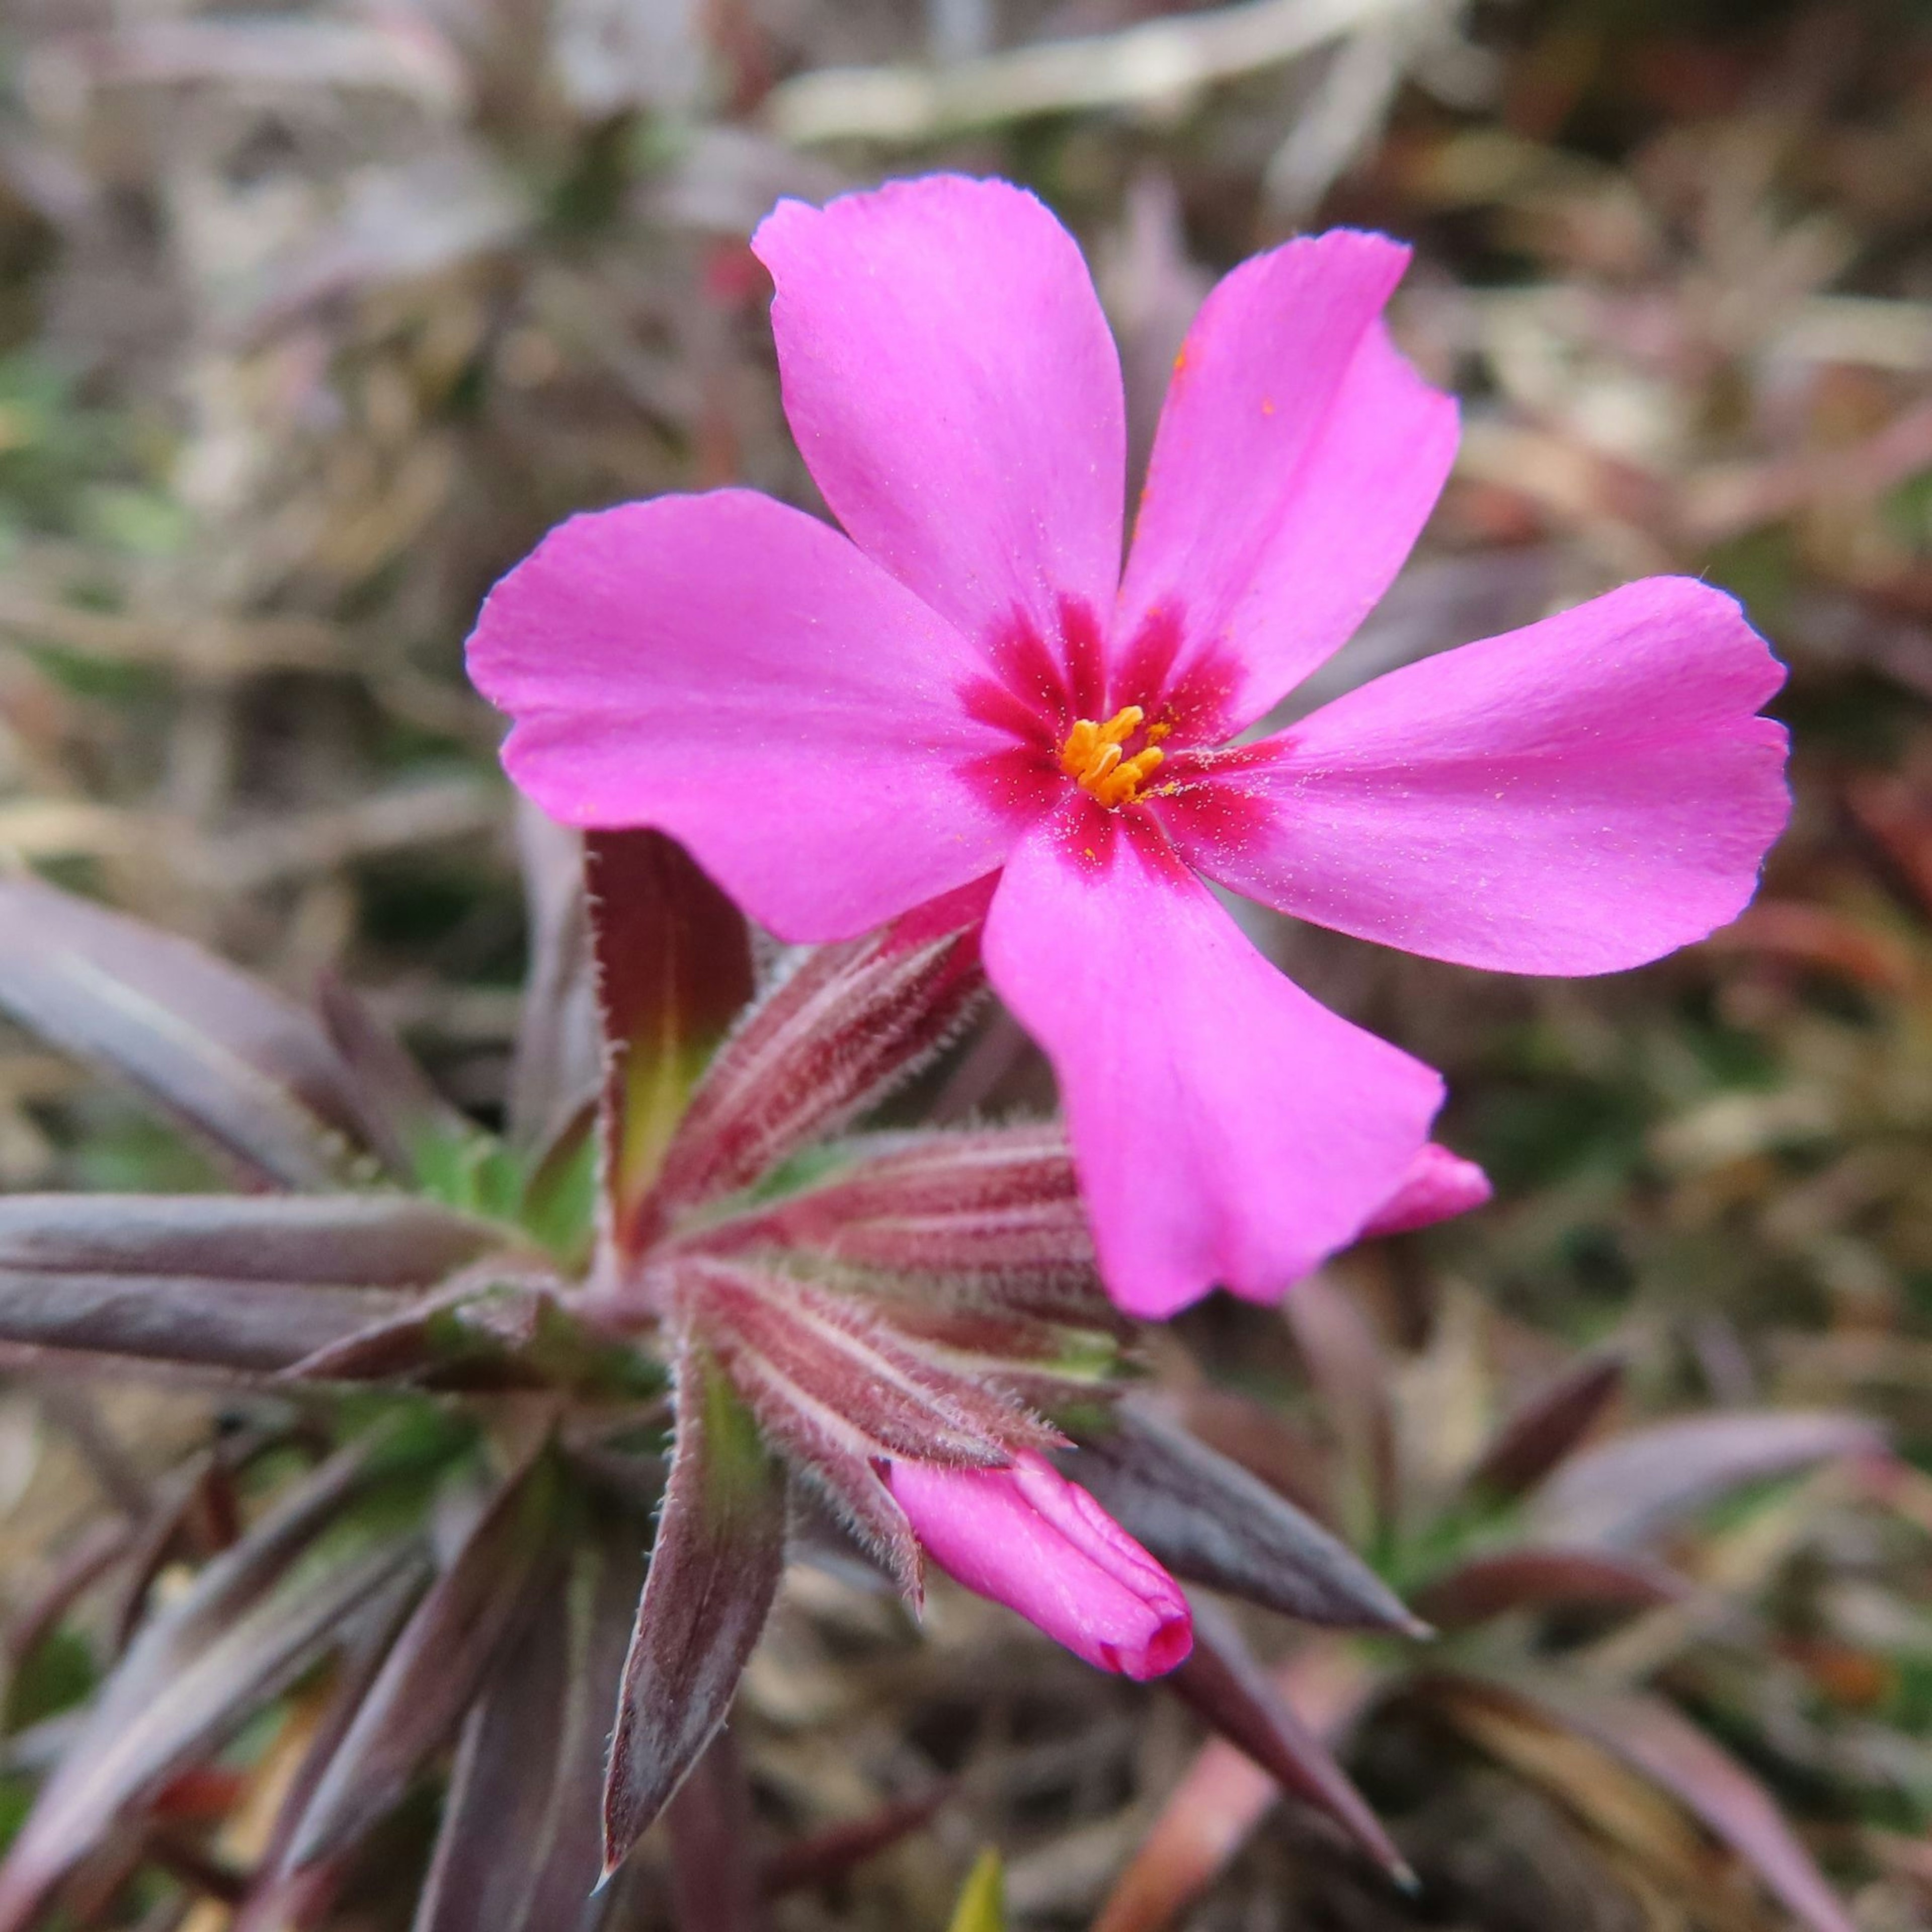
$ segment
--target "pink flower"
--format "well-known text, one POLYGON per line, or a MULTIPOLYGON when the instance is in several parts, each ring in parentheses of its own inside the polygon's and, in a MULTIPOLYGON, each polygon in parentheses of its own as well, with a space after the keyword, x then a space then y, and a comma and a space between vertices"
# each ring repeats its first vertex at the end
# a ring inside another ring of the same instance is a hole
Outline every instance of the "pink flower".
POLYGON ((1343 643, 1402 563, 1452 464, 1457 415, 1394 350, 1379 316, 1408 255, 1384 237, 1345 230, 1292 242, 1238 268, 1209 296, 1177 362, 1124 573, 1124 403, 1116 351, 1075 243, 1038 201, 1008 184, 934 176, 811 207, 782 202, 754 238, 778 289, 772 313, 787 410, 806 462, 845 532, 751 491, 668 497, 575 519, 554 533, 492 593, 470 646, 475 682, 516 721, 503 756, 518 784, 558 819, 669 831, 757 918, 794 940, 848 938, 956 888, 988 896, 985 956, 994 983, 1057 1069, 1103 1273, 1129 1311, 1165 1315, 1218 1284, 1266 1300, 1359 1232, 1403 1183, 1442 1097, 1438 1075, 1302 994, 1249 944, 1197 874, 1296 916, 1445 961, 1530 974, 1580 974, 1631 967, 1704 935, 1740 910, 1787 812, 1781 728, 1754 716, 1783 674, 1728 597, 1688 578, 1647 579, 1543 622, 1396 670, 1270 737, 1232 742, 1343 643))
POLYGON ((1166 1673, 1185 1660, 1192 1646, 1191 1619, 1184 1596, 1167 1572, 1081 1487, 1065 1480, 1037 1451, 1022 1450, 1008 1468, 951 1468, 898 1460, 888 1465, 886 1481, 929 1556, 958 1582, 1016 1611, 1089 1664, 1140 1681, 1166 1673))

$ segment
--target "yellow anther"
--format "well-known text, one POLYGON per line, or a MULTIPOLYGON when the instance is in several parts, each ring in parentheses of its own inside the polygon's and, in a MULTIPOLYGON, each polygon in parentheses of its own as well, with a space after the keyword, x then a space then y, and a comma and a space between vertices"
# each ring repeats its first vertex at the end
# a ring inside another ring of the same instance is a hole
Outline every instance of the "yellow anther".
POLYGON ((1168 735, 1169 727, 1158 724, 1147 730, 1148 746, 1130 758, 1124 754, 1124 745, 1141 728, 1145 716, 1142 707, 1129 705, 1104 723, 1078 719, 1070 730, 1060 755, 1062 769, 1102 805, 1112 809, 1133 801, 1142 784, 1162 762, 1164 756, 1155 742, 1168 735))
POLYGON ((1080 719, 1072 726, 1063 746, 1060 758, 1062 769, 1070 776, 1078 779, 1085 771, 1100 742, 1100 728, 1092 720, 1080 719))
POLYGON ((1130 759, 1123 760, 1099 780, 1086 786, 1100 803, 1111 808, 1134 801, 1142 783, 1162 761, 1165 754, 1157 748, 1150 746, 1130 759))

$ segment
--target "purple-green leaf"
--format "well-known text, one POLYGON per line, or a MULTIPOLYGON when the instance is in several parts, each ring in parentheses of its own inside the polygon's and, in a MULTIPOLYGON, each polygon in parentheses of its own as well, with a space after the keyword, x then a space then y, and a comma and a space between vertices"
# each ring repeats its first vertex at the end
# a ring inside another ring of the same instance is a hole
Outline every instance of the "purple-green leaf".
POLYGON ((1550 1720, 1594 1742, 1676 1798, 1742 1860, 1792 1914, 1814 1932, 1856 1932, 1856 1928, 1773 1799, 1759 1780, 1672 1705, 1648 1693, 1606 1691, 1542 1672, 1472 1679, 1480 1691, 1520 1700, 1550 1720))
POLYGON ((220 1744, 336 1642, 359 1610, 388 1592, 408 1588, 425 1562, 420 1542, 409 1534, 370 1545, 310 1576, 293 1574, 218 1630, 175 1670, 154 1670, 153 1650, 145 1642, 130 1654, 42 1791, 0 1870, 0 1932, 22 1932, 35 1921, 47 1896, 73 1865, 118 1829, 129 1810, 176 1772, 220 1744))
POLYGON ((574 1544, 568 1568, 556 1574, 524 1640, 502 1656, 465 1724, 434 1858, 414 1921, 414 1932, 589 1932, 599 1920, 589 1902, 601 1871, 598 1817, 607 1736, 645 1568, 642 1519, 614 1514, 574 1544))
POLYGON ((68 1195, 0 1198, 0 1339, 39 1346, 246 1371, 274 1371, 405 1309, 411 1294, 473 1261, 502 1240, 500 1232, 427 1203, 387 1196, 259 1197, 68 1195))
POLYGON ((1679 1600, 1689 1592, 1689 1584, 1680 1574, 1647 1558, 1600 1550, 1523 1546, 1471 1558, 1432 1580, 1416 1598, 1416 1608, 1432 1623, 1444 1630, 1460 1629, 1518 1609, 1597 1608, 1647 1608, 1679 1600))
POLYGON ((1003 1466, 1014 1448, 1058 1446, 1064 1438, 975 1377, 944 1368, 898 1337, 876 1306, 770 1270, 732 1262, 692 1256, 678 1264, 676 1291, 680 1306, 773 1438, 791 1445, 794 1418, 836 1418, 878 1453, 940 1462, 1003 1466))
POLYGON ((734 1693, 770 1608, 783 1565, 786 1492, 783 1471, 729 1380, 700 1344, 687 1342, 680 1359, 679 1414, 672 1470, 623 1673, 604 1789, 603 1850, 605 1874, 613 1874, 687 1774, 728 1713, 734 1693))
POLYGON ((776 1202, 745 1222, 745 1238, 763 1238, 880 1273, 927 1280, 942 1276, 950 1296, 968 1291, 974 1303, 1112 1324, 1118 1318, 1100 1288, 1090 1234, 1063 1129, 1056 1123, 995 1130, 897 1136, 814 1185, 776 1202))
POLYGON ((1408 1868, 1372 1810, 1329 1751, 1301 1720, 1252 1654, 1233 1622, 1217 1606, 1191 1596, 1195 1645, 1188 1658, 1163 1682, 1207 1724, 1274 1778, 1284 1791, 1330 1819, 1400 1883, 1413 1884, 1408 1868))
POLYGON ((742 915, 675 841, 652 830, 593 832, 586 837, 586 878, 604 1052, 602 1113, 608 1234, 620 1258, 639 1253, 651 1234, 647 1204, 700 1076, 753 989, 749 932, 742 915))
POLYGON ((546 1432, 538 1432, 401 1632, 292 1835, 286 1862, 292 1871, 315 1864, 351 1844, 394 1804, 420 1766, 459 1726, 476 1689, 506 1648, 519 1637, 560 1563, 560 1480, 546 1432))
POLYGON ((730 1732, 718 1730, 666 1808, 665 1822, 670 1841, 673 1918, 679 1932, 764 1932, 770 1918, 758 1858, 747 1855, 754 1823, 749 1779, 730 1732))
POLYGON ((1641 1541, 1666 1522, 1749 1482, 1787 1474, 1837 1457, 1878 1454, 1886 1447, 1882 1432, 1872 1420, 1850 1412, 1742 1412, 1686 1418, 1624 1433, 1571 1461, 1543 1486, 1536 1499, 1531 1522, 1540 1540, 1624 1546, 1641 1541))
POLYGON ((976 928, 935 935, 904 922, 862 940, 797 955, 717 1053, 695 1092, 667 1154, 654 1198, 658 1211, 667 1215, 730 1194, 758 1180, 811 1142, 835 1132, 928 1060, 957 1030, 984 986, 976 928))
POLYGON ((290 1871, 285 1862, 292 1836, 418 1599, 421 1580, 412 1574, 396 1588, 370 1602, 345 1625, 327 1694, 300 1760, 282 1793, 267 1845, 256 1864, 254 1881, 237 1910, 229 1932, 308 1932, 327 1916, 344 1876, 346 1859, 328 1862, 299 1874, 290 1871))
POLYGON ((362 1124, 346 1069, 316 1018, 243 972, 187 940, 32 879, 0 880, 0 1008, 52 1043, 134 1084, 171 1114, 211 1139, 244 1176, 266 1186, 319 1190, 337 1184, 354 1153, 362 1124))
POLYGON ((1339 1539, 1256 1478, 1145 1404, 1129 1400, 1114 1410, 1112 1429, 1096 1431, 1061 1462, 1146 1549, 1176 1574, 1315 1624, 1427 1634, 1388 1586, 1339 1539))
POLYGON ((1585 1355, 1524 1402, 1505 1421, 1477 1461, 1467 1480, 1471 1490, 1501 1500, 1512 1499, 1531 1490, 1575 1450, 1621 1390, 1625 1373, 1622 1356, 1607 1352, 1585 1355))

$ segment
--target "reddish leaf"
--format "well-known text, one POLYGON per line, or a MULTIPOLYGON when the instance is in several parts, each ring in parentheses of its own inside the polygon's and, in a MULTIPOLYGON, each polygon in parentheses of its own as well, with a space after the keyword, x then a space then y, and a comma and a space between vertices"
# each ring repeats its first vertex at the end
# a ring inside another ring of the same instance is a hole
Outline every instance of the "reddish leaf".
POLYGON ((865 1816, 833 1826, 787 1845, 766 1862, 763 1874, 763 1888, 768 1896, 776 1897, 825 1885, 928 1825, 952 1792, 952 1786, 943 1784, 919 1796, 891 1803, 865 1816))
POLYGON ((178 1119, 210 1138, 244 1174, 269 1186, 324 1190, 338 1183, 361 1124, 346 1071, 316 1019, 246 974, 183 939, 30 879, 0 880, 0 1008, 57 1046, 133 1082, 178 1119))
POLYGON ((798 955, 716 1056, 695 1093, 663 1166, 656 1205, 665 1214, 731 1193, 757 1180, 809 1142, 836 1132, 937 1053, 962 1022, 983 986, 976 929, 938 936, 906 922, 862 940, 798 955))
POLYGON ((413 1575, 366 1606, 344 1629, 337 1664, 324 1701, 308 1732, 307 1744, 280 1798, 268 1844, 228 1932, 307 1932, 327 1914, 340 1884, 345 1861, 336 1861, 296 1875, 286 1864, 288 1846, 322 1779, 374 1682, 420 1592, 420 1580, 413 1575))
POLYGON ((687 1342, 680 1361, 679 1417, 672 1471, 624 1671, 604 1794, 604 1858, 606 1875, 614 1871, 680 1783, 727 1715, 740 1677, 764 1624, 782 1570, 785 1517, 783 1472, 723 1372, 699 1344, 687 1342))
POLYGON ((133 1652, 39 1796, 0 1871, 0 1932, 22 1932, 34 1921, 51 1890, 77 1860, 115 1833, 131 1805, 227 1738, 340 1639, 344 1627, 363 1606, 400 1587, 424 1561, 416 1538, 395 1538, 331 1566, 315 1579, 291 1578, 222 1627, 176 1671, 155 1672, 147 1645, 133 1652))
POLYGON ((1090 1436, 1061 1462, 1156 1558, 1180 1576, 1219 1588, 1310 1622, 1427 1634, 1381 1579, 1337 1538, 1262 1482, 1144 1404, 1127 1401, 1118 1406, 1112 1430, 1090 1436))
POLYGON ((1745 1483, 1789 1472, 1832 1458, 1879 1453, 1885 1447, 1882 1432, 1870 1420, 1847 1412, 1754 1412, 1696 1416, 1622 1434, 1571 1462, 1544 1487, 1537 1500, 1533 1520, 1539 1533, 1556 1542, 1625 1545, 1640 1541, 1666 1521, 1745 1483))
POLYGON ((342 1196, 298 1200, 249 1197, 73 1195, 0 1198, 0 1339, 43 1346, 244 1370, 277 1370, 404 1309, 404 1291, 428 1286, 498 1244, 501 1232, 426 1203, 391 1197, 342 1196))
POLYGON ((1340 1767, 1276 1689, 1230 1618, 1214 1606, 1193 1596, 1195 1646, 1188 1658, 1165 1681, 1203 1720, 1270 1775, 1281 1788, 1333 1821, 1400 1884, 1413 1885, 1413 1876, 1376 1815, 1340 1767))
MULTIPOLYGON (((968 1306, 935 1306, 925 1293, 881 1295, 878 1304, 896 1337, 930 1366, 1006 1392, 1047 1411, 1068 1403, 1089 1403, 1097 1390, 1108 1384, 1123 1364, 1123 1338, 1115 1328, 1078 1327, 997 1309, 987 1312, 968 1306)), ((868 1296, 878 1285, 861 1277, 854 1291, 868 1296)))
MULTIPOLYGON (((1198 1754, 1117 1882, 1094 1924, 1092 1932, 1156 1932, 1173 1922, 1214 1880, 1280 1796, 1274 1778, 1234 1745, 1217 1738, 1198 1754)), ((1376 1689, 1376 1682, 1357 1657, 1331 1642, 1316 1644, 1269 1675, 1274 1687, 1313 1735, 1330 1748, 1354 1720, 1376 1689)))
POLYGON ((678 1265, 677 1301, 759 1418, 767 1433, 789 1446, 832 1417, 870 1445, 874 1453, 935 1462, 1003 1466, 1013 1448, 1056 1446, 1064 1439, 974 1378, 946 1371, 922 1355, 859 1300, 753 1267, 694 1257, 678 1265))
POLYGON ((751 1791, 745 1769, 729 1731, 720 1728, 666 1808, 666 1822, 671 1841, 673 1916, 678 1932, 763 1932, 769 1921, 757 1858, 748 1852, 752 1821, 751 1791))
POLYGON ((1814 1932, 1856 1932, 1852 1922, 1770 1796, 1758 1780, 1672 1706, 1648 1694, 1603 1692, 1542 1673, 1467 1680, 1481 1693, 1520 1701, 1557 1724, 1586 1737, 1672 1795, 1741 1858, 1796 1916, 1814 1932))
POLYGON ((1048 1124, 994 1130, 906 1136, 746 1220, 741 1236, 817 1252, 860 1268, 970 1287, 975 1302, 1114 1324, 1118 1320, 1100 1286, 1088 1226, 1062 1127, 1048 1124))
POLYGON ((1622 1389, 1624 1361, 1613 1352, 1586 1354, 1528 1400, 1509 1418, 1480 1456, 1467 1480, 1471 1490, 1503 1500, 1515 1498, 1532 1489, 1576 1449, 1622 1389))
POLYGON ((569 1569, 557 1574, 524 1640, 504 1655, 466 1724, 432 1864, 415 1919, 415 1932, 590 1932, 602 1914, 587 1905, 602 1868, 597 1812, 604 1777, 605 1740, 644 1571, 643 1523, 627 1514, 604 1521, 573 1546, 569 1569))
POLYGON ((556 1459, 548 1452, 546 1434, 538 1434, 403 1630, 292 1835, 286 1861, 290 1871, 314 1865, 352 1843, 397 1801, 420 1766, 457 1728, 478 1684, 527 1623, 559 1562, 560 1490, 556 1459))
POLYGON ((809 1418, 795 1412, 784 1418, 791 1433, 782 1439, 797 1481, 794 1532, 805 1552, 849 1574, 859 1571, 862 1558, 891 1581, 916 1614, 923 1608, 923 1552, 904 1510, 877 1473, 873 1446, 835 1417, 809 1418))
POLYGON ((1690 1587, 1678 1574, 1647 1559, 1604 1551, 1544 1547, 1519 1547, 1466 1561, 1432 1581, 1418 1596, 1416 1606, 1434 1623, 1444 1629, 1460 1629, 1518 1609, 1649 1607, 1682 1599, 1690 1587))
POLYGON ((603 1093, 604 1164, 610 1238, 620 1256, 635 1256, 651 1235, 645 1207, 674 1133, 707 1062, 753 990, 748 932, 741 914, 675 842, 652 830, 592 832, 586 838, 586 880, 605 1059, 603 1093))
POLYGON ((390 1438, 377 1433, 340 1450, 283 1495, 241 1540, 204 1568, 188 1592, 148 1624, 103 1692, 102 1710, 136 1708, 149 1696, 153 1684, 178 1672, 192 1657, 278 1584, 322 1536, 387 1473, 390 1438))

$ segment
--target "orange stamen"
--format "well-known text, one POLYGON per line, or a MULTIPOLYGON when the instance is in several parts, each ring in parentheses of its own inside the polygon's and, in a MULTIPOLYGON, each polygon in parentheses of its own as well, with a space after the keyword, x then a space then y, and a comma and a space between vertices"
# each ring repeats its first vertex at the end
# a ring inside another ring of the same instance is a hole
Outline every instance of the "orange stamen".
POLYGON ((1124 746, 1142 726, 1145 715, 1142 707, 1129 705, 1102 724, 1086 719, 1077 720, 1070 730, 1060 752, 1061 768, 1101 805, 1111 809, 1135 801, 1141 786, 1164 760, 1156 741, 1168 735, 1169 727, 1157 724, 1147 730, 1148 746, 1131 758, 1124 755, 1124 746))

